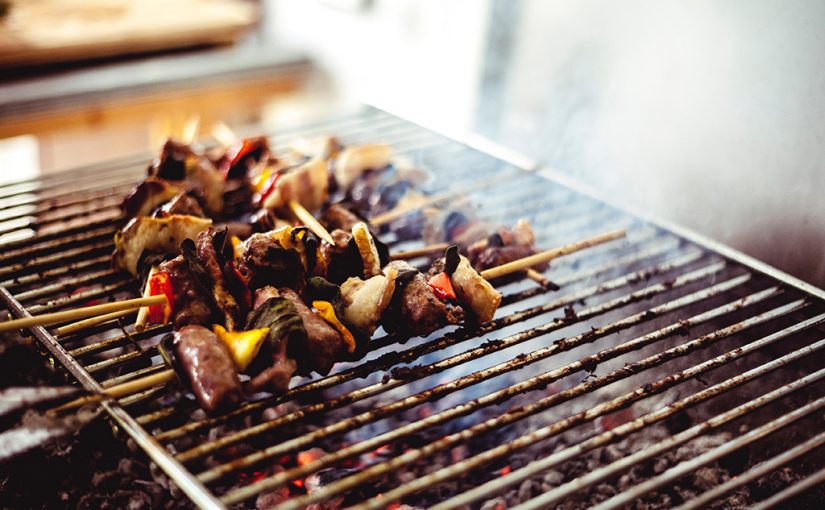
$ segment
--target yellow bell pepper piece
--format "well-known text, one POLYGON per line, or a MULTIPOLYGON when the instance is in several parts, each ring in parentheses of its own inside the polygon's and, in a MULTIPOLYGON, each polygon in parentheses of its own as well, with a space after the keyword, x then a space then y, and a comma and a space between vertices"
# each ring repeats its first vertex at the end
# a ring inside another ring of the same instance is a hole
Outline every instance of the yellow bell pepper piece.
POLYGON ((242 250, 242 242, 240 238, 234 235, 231 235, 230 239, 233 249, 233 255, 235 259, 240 259, 243 253, 242 250))
POLYGON ((333 306, 329 302, 323 301, 313 301, 312 306, 318 311, 320 316, 340 333, 346 345, 348 353, 353 353, 356 346, 355 339, 351 333, 339 320, 336 316, 333 306))
POLYGON ((238 369, 243 372, 257 355, 271 328, 263 328, 244 331, 228 331, 220 325, 215 324, 212 329, 218 337, 227 347, 238 369))
POLYGON ((255 181, 253 185, 256 192, 260 193, 264 190, 268 183, 272 175, 272 168, 267 165, 255 181))

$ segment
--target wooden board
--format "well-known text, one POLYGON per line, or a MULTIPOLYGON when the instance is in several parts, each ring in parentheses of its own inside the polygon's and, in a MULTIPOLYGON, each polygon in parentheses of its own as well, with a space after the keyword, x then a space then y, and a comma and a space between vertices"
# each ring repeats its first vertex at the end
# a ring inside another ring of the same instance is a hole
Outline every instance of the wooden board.
POLYGON ((200 45, 230 43, 259 19, 257 4, 242 0, 24 0, 13 2, 9 15, 0 22, 0 67, 9 67, 88 59, 200 45))

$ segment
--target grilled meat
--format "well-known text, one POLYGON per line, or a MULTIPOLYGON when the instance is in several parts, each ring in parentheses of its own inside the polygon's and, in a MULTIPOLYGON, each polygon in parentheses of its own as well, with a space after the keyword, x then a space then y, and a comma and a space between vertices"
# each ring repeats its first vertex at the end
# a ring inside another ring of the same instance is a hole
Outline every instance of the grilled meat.
POLYGON ((182 255, 161 264, 158 269, 169 273, 174 294, 174 306, 172 318, 172 323, 176 329, 192 324, 197 325, 208 325, 212 323, 214 313, 210 296, 203 293, 202 286, 198 285, 194 280, 187 263, 182 255))
POLYGON ((206 207, 211 215, 217 216, 221 214, 223 210, 224 179, 222 175, 208 159, 193 152, 190 147, 169 139, 164 145, 159 157, 149 169, 149 176, 169 181, 173 184, 188 189, 196 188, 202 193, 206 207))
POLYGON ((386 331, 393 333, 403 332, 412 336, 425 336, 448 324, 458 324, 463 318, 463 310, 457 306, 448 306, 434 294, 433 290, 428 284, 424 275, 405 261, 393 261, 383 270, 395 269, 399 275, 396 281, 396 288, 392 301, 382 316, 381 323, 386 331))
POLYGON ((340 229, 347 232, 351 231, 354 225, 365 220, 357 215, 353 210, 341 203, 330 204, 323 212, 321 219, 329 230, 340 229))
POLYGON ((132 218, 142 216, 147 216, 158 207, 174 198, 182 192, 181 187, 173 184, 164 180, 152 177, 148 177, 143 181, 128 195, 123 200, 121 207, 126 217, 132 218))
POLYGON ((227 329, 233 330, 241 315, 241 310, 235 298, 229 291, 225 283, 225 277, 222 269, 227 261, 221 252, 226 238, 226 231, 222 230, 217 236, 214 229, 211 228, 197 235, 196 245, 198 258, 203 265, 210 280, 212 295, 214 301, 224 318, 224 323, 227 329))
POLYGON ((345 348, 341 335, 325 321, 311 310, 292 289, 279 289, 280 295, 291 302, 302 319, 306 334, 306 341, 302 343, 289 343, 287 354, 298 362, 299 372, 308 373, 313 370, 323 375, 327 375, 335 363, 340 360, 345 348))
POLYGON ((239 269, 248 277, 250 290, 255 290, 265 286, 286 287, 301 291, 305 284, 305 271, 299 255, 295 250, 285 249, 270 233, 259 233, 253 235, 243 243, 243 255, 242 255, 239 269))
POLYGON ((185 239, 193 239, 201 232, 207 229, 213 223, 208 219, 187 215, 173 215, 161 218, 143 217, 134 218, 119 232, 115 236, 115 250, 113 254, 113 262, 116 267, 126 270, 136 276, 138 271, 138 262, 144 251, 175 254, 179 252, 179 245, 185 239))
POLYGON ((306 344, 306 331, 301 317, 295 307, 289 299, 284 298, 278 290, 272 287, 264 287, 256 292, 254 301, 256 305, 247 322, 246 329, 250 329, 266 327, 270 329, 265 344, 247 369, 251 378, 246 385, 249 392, 266 391, 277 393, 283 393, 288 389, 289 383, 298 366, 295 360, 287 354, 291 344, 306 344))
MULTIPOLYGON (((535 237, 531 227, 525 219, 519 219, 511 231, 503 227, 498 228, 494 233, 469 245, 467 255, 473 267, 479 271, 498 266, 539 252, 534 245, 535 237)), ((548 267, 548 263, 533 266, 537 271, 545 271, 548 267)))
POLYGON ((200 406, 209 414, 217 414, 234 408, 244 400, 242 387, 231 356, 227 349, 214 333, 199 325, 187 325, 174 332, 174 342, 177 359, 200 406))
POLYGON ((206 215, 201 206, 197 198, 193 195, 194 191, 180 193, 153 211, 153 216, 158 217, 162 217, 174 214, 181 215, 187 215, 199 217, 205 217, 206 215))

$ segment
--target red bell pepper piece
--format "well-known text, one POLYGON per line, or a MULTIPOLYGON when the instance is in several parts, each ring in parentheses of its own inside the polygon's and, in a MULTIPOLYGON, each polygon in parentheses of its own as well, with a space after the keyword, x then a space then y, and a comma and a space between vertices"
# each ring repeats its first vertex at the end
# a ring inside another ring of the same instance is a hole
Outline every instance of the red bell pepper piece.
POLYGON ((271 182, 267 186, 261 194, 260 201, 260 205, 263 206, 268 196, 274 192, 276 185, 282 174, 278 173, 273 178, 271 182))
POLYGON ((172 314, 174 307, 174 295, 171 281, 169 273, 164 271, 160 271, 153 274, 150 278, 148 284, 150 296, 161 295, 165 295, 167 299, 166 304, 153 305, 149 307, 148 314, 149 321, 152 323, 162 324, 168 322, 172 314))
POLYGON ((428 283, 438 298, 442 300, 452 299, 456 299, 456 295, 453 288, 450 278, 444 271, 431 277, 428 283))

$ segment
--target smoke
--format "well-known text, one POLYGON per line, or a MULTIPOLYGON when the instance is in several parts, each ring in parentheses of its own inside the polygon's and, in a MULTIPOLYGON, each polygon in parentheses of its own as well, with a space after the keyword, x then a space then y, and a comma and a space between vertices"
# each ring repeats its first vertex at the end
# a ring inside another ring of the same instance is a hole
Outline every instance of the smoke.
POLYGON ((601 189, 617 200, 703 233, 820 286, 825 286, 825 199, 825 122, 825 39, 819 27, 825 16, 825 4, 813 0, 785 3, 740 0, 725 2, 566 2, 525 1, 518 3, 519 14, 512 26, 512 40, 497 35, 487 52, 488 58, 503 59, 486 65, 504 72, 504 79, 487 80, 478 130, 487 135, 601 189))

